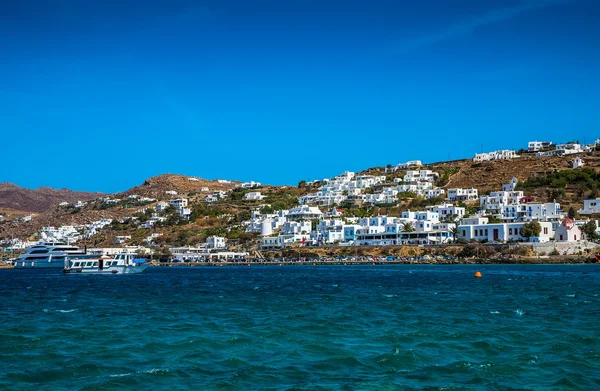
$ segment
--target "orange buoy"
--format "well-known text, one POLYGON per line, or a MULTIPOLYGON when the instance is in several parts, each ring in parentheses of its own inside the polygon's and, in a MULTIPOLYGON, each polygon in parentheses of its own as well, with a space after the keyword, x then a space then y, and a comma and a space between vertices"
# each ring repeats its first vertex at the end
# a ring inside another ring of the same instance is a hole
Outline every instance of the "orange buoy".
POLYGON ((478 271, 477 271, 474 276, 478 278, 481 278, 482 276, 482 274, 478 271))

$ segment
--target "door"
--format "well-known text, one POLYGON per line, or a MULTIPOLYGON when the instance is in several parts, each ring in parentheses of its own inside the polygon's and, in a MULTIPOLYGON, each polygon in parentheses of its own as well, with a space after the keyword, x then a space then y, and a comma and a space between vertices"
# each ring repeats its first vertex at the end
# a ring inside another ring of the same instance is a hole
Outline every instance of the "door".
POLYGON ((496 241, 498 240, 499 236, 499 230, 497 229, 493 229, 493 240, 496 241))

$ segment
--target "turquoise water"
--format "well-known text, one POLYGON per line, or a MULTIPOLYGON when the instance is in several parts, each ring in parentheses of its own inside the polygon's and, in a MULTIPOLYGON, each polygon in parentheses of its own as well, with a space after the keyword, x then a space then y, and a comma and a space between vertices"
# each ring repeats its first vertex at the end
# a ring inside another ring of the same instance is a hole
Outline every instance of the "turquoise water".
POLYGON ((531 390, 600 389, 600 265, 546 266, 393 265, 387 266, 329 266, 152 268, 139 275, 91 276, 64 276, 55 271, 0 270, 0 389, 13 390, 384 390, 531 390), (478 269, 484 278, 472 277, 478 269))

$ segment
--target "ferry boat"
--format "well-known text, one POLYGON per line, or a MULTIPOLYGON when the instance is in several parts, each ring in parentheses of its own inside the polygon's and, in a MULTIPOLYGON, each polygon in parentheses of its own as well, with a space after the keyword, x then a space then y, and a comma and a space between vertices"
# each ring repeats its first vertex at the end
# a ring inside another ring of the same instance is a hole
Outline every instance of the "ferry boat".
POLYGON ((13 261, 14 268, 53 268, 58 269, 63 268, 65 261, 72 258, 97 258, 99 255, 89 254, 84 250, 77 247, 60 242, 44 242, 26 248, 26 252, 18 257, 13 261))
POLYGON ((96 256, 94 259, 80 258, 65 259, 63 269, 63 273, 67 274, 71 273, 96 274, 127 274, 140 273, 147 269, 150 265, 145 258, 137 258, 136 254, 118 254, 113 258, 105 258, 96 256))

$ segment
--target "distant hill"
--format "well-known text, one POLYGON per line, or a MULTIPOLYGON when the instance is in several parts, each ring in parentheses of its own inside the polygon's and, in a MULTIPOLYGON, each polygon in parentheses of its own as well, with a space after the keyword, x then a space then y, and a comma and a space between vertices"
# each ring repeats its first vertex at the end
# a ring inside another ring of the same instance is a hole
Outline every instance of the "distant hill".
POLYGON ((39 213, 46 211, 64 201, 71 203, 78 201, 85 201, 97 198, 103 196, 103 193, 80 192, 67 189, 61 189, 59 190, 47 187, 41 187, 34 190, 23 188, 11 183, 0 183, 0 208, 16 210, 17 211, 39 213))
POLYGON ((9 183, 0 183, 0 213, 3 209, 11 211, 8 215, 10 220, 0 226, 0 238, 8 237, 9 233, 15 237, 26 238, 40 231, 43 226, 77 225, 84 224, 103 219, 119 219, 130 216, 146 206, 136 206, 131 203, 124 201, 107 208, 101 207, 102 203, 94 200, 103 197, 121 200, 127 200, 128 196, 135 195, 167 201, 171 198, 182 197, 190 198, 200 201, 211 192, 231 190, 240 182, 224 183, 186 176, 171 174, 164 174, 149 178, 142 184, 132 188, 122 193, 112 194, 76 192, 65 189, 59 190, 48 188, 41 188, 34 190, 25 189, 9 183), (77 201, 91 201, 84 207, 75 209, 71 208, 64 208, 57 206, 64 201, 73 203, 77 201), (37 213, 30 222, 23 223, 9 221, 28 213, 22 212, 37 213), (178 192, 176 196, 165 194, 166 190, 178 192))

